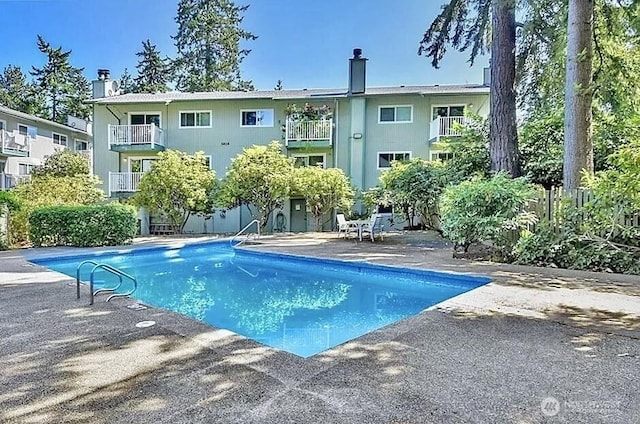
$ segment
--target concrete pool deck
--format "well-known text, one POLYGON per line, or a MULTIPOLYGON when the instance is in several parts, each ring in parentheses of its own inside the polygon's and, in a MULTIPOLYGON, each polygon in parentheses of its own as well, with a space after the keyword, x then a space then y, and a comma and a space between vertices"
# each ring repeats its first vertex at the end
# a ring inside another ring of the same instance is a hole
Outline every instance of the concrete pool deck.
MULTIPOLYGON (((81 300, 76 302, 74 280, 26 262, 27 257, 85 251, 88 249, 31 249, 0 253, 0 422, 139 423, 437 423, 640 422, 640 277, 454 260, 442 244, 420 234, 393 234, 376 243, 337 239, 335 234, 282 235, 261 238, 258 244, 246 244, 245 248, 486 275, 494 282, 451 299, 417 315, 310 358, 302 359, 161 309, 134 309, 135 301, 123 299, 89 305, 86 287, 81 300), (152 327, 135 326, 143 321, 156 321, 152 327)), ((135 244, 184 243, 183 239, 140 239, 135 244)))

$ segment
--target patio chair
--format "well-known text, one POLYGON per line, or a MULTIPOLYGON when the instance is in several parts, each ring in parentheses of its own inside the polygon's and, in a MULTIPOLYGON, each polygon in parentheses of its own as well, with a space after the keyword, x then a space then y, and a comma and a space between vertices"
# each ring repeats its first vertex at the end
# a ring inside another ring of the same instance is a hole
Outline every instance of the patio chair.
POLYGON ((383 220, 382 217, 377 214, 373 214, 370 219, 368 223, 363 224, 360 229, 361 236, 367 233, 370 237, 372 242, 374 242, 376 236, 380 236, 380 239, 383 240, 383 233, 384 225, 382 224, 383 220))
POLYGON ((343 214, 337 214, 336 217, 338 225, 338 237, 342 233, 344 233, 344 237, 346 240, 347 235, 352 232, 358 234, 358 227, 355 222, 346 220, 345 215, 343 214))

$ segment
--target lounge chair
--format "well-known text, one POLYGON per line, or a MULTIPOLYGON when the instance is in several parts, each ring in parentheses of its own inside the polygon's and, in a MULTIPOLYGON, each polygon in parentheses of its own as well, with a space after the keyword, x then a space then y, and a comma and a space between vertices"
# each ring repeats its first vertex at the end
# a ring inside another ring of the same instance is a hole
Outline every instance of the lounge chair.
POLYGON ((346 220, 345 214, 337 214, 336 217, 338 225, 338 235, 340 238, 340 234, 343 233, 346 240, 347 235, 352 232, 358 234, 358 227, 355 222, 346 220))
POLYGON ((363 224, 360 229, 360 237, 365 234, 369 234, 372 242, 374 242, 376 236, 380 236, 380 239, 383 240, 383 231, 384 227, 382 223, 383 217, 377 214, 373 214, 370 219, 368 223, 363 224))

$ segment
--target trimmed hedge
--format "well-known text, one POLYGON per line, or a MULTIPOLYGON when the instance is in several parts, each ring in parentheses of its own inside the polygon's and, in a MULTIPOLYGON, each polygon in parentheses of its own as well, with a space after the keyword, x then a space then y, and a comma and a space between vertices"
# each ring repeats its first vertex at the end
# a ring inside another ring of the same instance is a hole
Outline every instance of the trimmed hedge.
POLYGON ((34 209, 29 218, 30 230, 30 239, 35 246, 71 246, 86 247, 120 245, 130 243, 137 232, 137 223, 136 212, 133 207, 119 204, 100 205, 57 206, 34 209))

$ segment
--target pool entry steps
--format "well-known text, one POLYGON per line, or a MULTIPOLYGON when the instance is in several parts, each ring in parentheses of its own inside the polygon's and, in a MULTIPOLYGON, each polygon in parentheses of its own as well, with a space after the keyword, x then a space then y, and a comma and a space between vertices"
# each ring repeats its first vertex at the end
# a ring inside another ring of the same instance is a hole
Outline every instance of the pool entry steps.
POLYGON ((115 297, 127 297, 134 293, 137 288, 137 282, 136 278, 112 266, 105 263, 101 263, 91 260, 85 260, 79 264, 76 270, 76 287, 77 299, 80 299, 80 271, 83 266, 88 264, 93 265, 90 275, 89 285, 90 287, 90 305, 93 305, 94 301, 94 296, 103 292, 111 292, 112 294, 106 299, 106 303, 115 297), (109 288, 104 287, 94 291, 95 277, 95 272, 99 270, 103 270, 117 276, 119 280, 118 284, 116 286, 109 288), (132 289, 130 291, 123 293, 113 293, 117 290, 121 287, 124 281, 123 278, 132 281, 133 285, 132 289))

